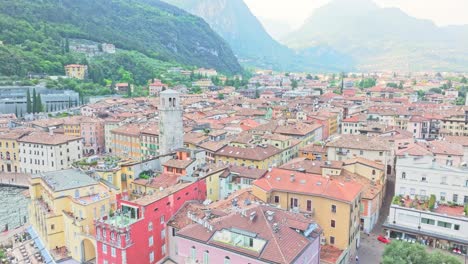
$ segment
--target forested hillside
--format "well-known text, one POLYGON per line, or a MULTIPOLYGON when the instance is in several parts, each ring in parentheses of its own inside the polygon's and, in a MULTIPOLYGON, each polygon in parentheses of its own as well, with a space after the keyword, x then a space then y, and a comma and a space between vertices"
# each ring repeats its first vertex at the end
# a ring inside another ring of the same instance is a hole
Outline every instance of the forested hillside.
POLYGON ((136 83, 142 83, 152 77, 154 71, 174 65, 212 67, 226 74, 238 73, 242 70, 230 48, 203 20, 168 4, 159 1, 153 2, 151 6, 140 0, 44 0, 40 1, 30 0, 5 0, 0 2, 0 39, 3 43, 0 47, 0 75, 8 75, 25 76, 28 72, 41 73, 52 75, 60 75, 64 73, 63 65, 71 63, 89 63, 89 76, 96 82, 103 82, 105 78, 117 78, 122 69, 131 73, 136 83), (68 39, 87 39, 101 43, 113 43, 120 50, 116 55, 88 58, 69 52, 68 39))

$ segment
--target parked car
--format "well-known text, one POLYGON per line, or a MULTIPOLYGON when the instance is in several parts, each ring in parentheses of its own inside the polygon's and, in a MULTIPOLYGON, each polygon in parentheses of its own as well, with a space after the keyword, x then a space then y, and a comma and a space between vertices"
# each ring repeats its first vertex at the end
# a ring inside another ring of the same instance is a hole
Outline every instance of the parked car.
POLYGON ((377 240, 385 244, 388 244, 392 241, 391 240, 382 235, 379 235, 377 238, 377 240))

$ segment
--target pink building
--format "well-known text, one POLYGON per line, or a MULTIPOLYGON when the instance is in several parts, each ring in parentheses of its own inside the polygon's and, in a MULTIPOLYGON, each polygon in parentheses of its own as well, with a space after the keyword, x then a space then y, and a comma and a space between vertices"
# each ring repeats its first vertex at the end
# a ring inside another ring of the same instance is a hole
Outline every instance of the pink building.
POLYGON ((167 229, 167 222, 187 201, 198 200, 204 200, 206 197, 206 184, 204 179, 200 179, 193 182, 189 182, 181 183, 164 188, 152 195, 148 195, 132 201, 122 200, 118 200, 118 210, 113 217, 106 217, 95 221, 97 248, 97 264, 125 263, 132 264, 146 263, 150 264, 154 263, 158 263, 167 258, 168 254, 167 229))
POLYGON ((243 209, 236 207, 237 203, 248 203, 245 201, 232 200, 232 205, 229 205, 231 213, 223 213, 218 210, 205 210, 205 214, 201 214, 187 210, 186 217, 178 220, 193 222, 177 232, 173 231, 171 235, 176 245, 175 252, 171 253, 171 257, 177 263, 212 263, 227 264, 248 263, 252 264, 269 263, 285 263, 316 264, 320 263, 320 238, 321 230, 314 220, 301 215, 263 205, 253 204, 243 209))
POLYGON ((81 122, 81 134, 83 141, 84 153, 89 155, 98 154, 105 150, 105 140, 104 121, 100 119, 96 118, 83 118, 81 122))
POLYGON ((159 96, 159 94, 165 87, 165 85, 159 79, 155 79, 153 83, 149 85, 149 95, 152 96, 159 96))

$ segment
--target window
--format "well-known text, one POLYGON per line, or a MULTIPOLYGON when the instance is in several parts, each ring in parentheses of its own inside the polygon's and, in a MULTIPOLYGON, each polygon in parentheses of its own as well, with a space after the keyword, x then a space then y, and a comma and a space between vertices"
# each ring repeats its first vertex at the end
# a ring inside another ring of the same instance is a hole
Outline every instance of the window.
POLYGON ((230 259, 227 255, 224 259, 224 264, 230 264, 231 262, 230 263, 230 259))
POLYGON ((153 246, 154 242, 154 240, 153 236, 150 236, 148 240, 149 245, 150 247, 153 246))
POLYGON ((453 203, 456 203, 457 205, 458 201, 458 194, 453 194, 453 200, 452 198, 453 203))
POLYGON ((161 232, 161 239, 164 240, 166 236, 166 232, 165 229, 162 229, 161 232))
POLYGON ((164 224, 165 220, 165 218, 163 214, 160 218, 160 223, 163 224, 164 224))
POLYGON ((209 264, 209 251, 204 251, 203 260, 203 264, 209 264))
POLYGON ((290 207, 293 208, 297 208, 298 206, 298 199, 296 198, 291 198, 290 201, 290 207))
POLYGON ((360 150, 360 155, 364 155, 364 151, 362 150, 360 150))
POLYGON ((376 172, 374 168, 372 171, 372 175, 375 176, 376 174, 376 172))
POLYGON ((460 230, 460 225, 456 224, 454 226, 454 230, 458 230, 456 231, 460 230))
POLYGON ((148 230, 151 231, 153 230, 153 224, 151 221, 148 225, 148 230))
POLYGON ((330 244, 333 245, 335 244, 335 237, 331 236, 330 237, 330 244))
POLYGON ((152 251, 149 255, 150 263, 154 262, 154 251, 152 251))
POLYGON ((105 254, 107 254, 107 245, 103 244, 102 247, 102 252, 105 254))
POLYGON ((404 179, 406 179, 406 172, 402 172, 401 178, 404 179))
POLYGON ((103 264, 108 264, 108 262, 109 261, 105 260, 104 259, 103 264))
POLYGON ((443 176, 441 180, 441 184, 447 184, 447 177, 445 176, 443 176))
POLYGON ((416 191, 416 189, 414 188, 410 188, 410 195, 413 195, 411 196, 415 195, 416 191))
POLYGON ((468 187, 468 180, 466 180, 465 183, 465 187, 468 187))
POLYGON ((440 199, 441 201, 445 201, 446 199, 446 193, 445 192, 441 192, 440 195, 440 199))
POLYGON ((53 223, 51 226, 51 230, 54 230, 55 229, 55 225, 53 223))
POLYGON ((447 222, 442 221, 438 221, 438 226, 440 227, 449 228, 449 230, 452 226, 452 224, 447 222))
POLYGON ((464 196, 464 204, 468 204, 468 196, 464 196))
POLYGON ((166 255, 166 246, 164 243, 161 248, 161 252, 163 256, 166 255))
POLYGON ((426 218, 421 218, 421 223, 431 225, 435 225, 435 220, 426 218))
POLYGON ((279 203, 280 201, 280 197, 278 196, 274 196, 274 203, 279 203))
POLYGON ((336 213, 337 209, 336 210, 336 205, 332 205, 331 208, 331 212, 336 213))
POLYGON ((191 255, 191 260, 193 260, 193 262, 196 258, 196 250, 195 246, 192 246, 191 249, 190 255, 191 253, 190 257, 191 255))
POLYGON ((426 176, 422 176, 422 177, 421 181, 425 182, 426 180, 426 176))
POLYGON ((331 220, 331 227, 334 228, 335 228, 336 223, 335 220, 331 220))
POLYGON ((312 201, 311 200, 307 200, 307 211, 312 211, 312 201))
POLYGON ((116 248, 112 247, 111 248, 111 255, 112 257, 116 257, 116 248))
POLYGON ((379 156, 383 156, 383 152, 379 152, 379 156))

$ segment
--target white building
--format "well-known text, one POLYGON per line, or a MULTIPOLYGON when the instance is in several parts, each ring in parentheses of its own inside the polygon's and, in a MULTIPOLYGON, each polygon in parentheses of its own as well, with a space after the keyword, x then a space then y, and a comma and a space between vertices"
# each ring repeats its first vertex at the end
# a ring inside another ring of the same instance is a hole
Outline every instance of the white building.
POLYGON ((396 171, 395 194, 405 196, 409 195, 412 198, 423 196, 428 197, 432 194, 436 196, 436 200, 442 202, 451 202, 455 204, 462 205, 468 203, 468 170, 464 169, 445 166, 440 165, 434 161, 432 156, 406 156, 397 159, 396 166, 396 171))
POLYGON ((53 171, 67 169, 71 167, 73 162, 81 159, 83 150, 82 138, 60 134, 54 134, 53 131, 49 133, 45 132, 34 132, 18 140, 19 145, 20 171, 26 173, 36 173, 53 171))
MULTIPOLYGON (((383 226, 387 231, 387 236, 394 239, 400 239, 412 241, 418 241, 431 247, 443 249, 451 251, 455 249, 460 250, 462 254, 467 254, 468 236, 468 216, 448 212, 457 211, 448 206, 442 206, 435 209, 433 211, 417 209, 393 204, 391 205, 389 215, 387 221, 383 226)), ((464 210, 461 206, 459 211, 464 210)))
POLYGON ((169 89, 164 91, 160 93, 159 123, 160 152, 161 155, 169 153, 177 149, 182 148, 184 143, 183 136, 184 132, 183 127, 182 108, 180 104, 180 95, 177 91, 169 89))

